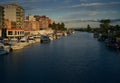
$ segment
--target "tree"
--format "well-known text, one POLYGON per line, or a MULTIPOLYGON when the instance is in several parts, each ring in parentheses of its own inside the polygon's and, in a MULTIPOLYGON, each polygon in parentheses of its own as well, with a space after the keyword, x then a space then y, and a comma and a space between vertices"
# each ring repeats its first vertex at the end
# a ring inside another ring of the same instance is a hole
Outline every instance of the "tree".
POLYGON ((100 23, 101 23, 103 28, 109 28, 110 26, 110 21, 111 23, 110 19, 104 19, 106 20, 101 20, 100 23))
POLYGON ((55 30, 56 30, 56 25, 55 21, 52 25, 52 29, 55 30))
POLYGON ((108 30, 110 27, 110 21, 111 23, 110 19, 104 19, 100 21, 101 24, 100 25, 101 31, 104 32, 108 32, 108 30))
POLYGON ((65 24, 63 23, 58 23, 57 27, 58 25, 58 30, 62 30, 60 31, 65 30, 65 24))
POLYGON ((87 31, 90 32, 91 30, 91 28, 89 24, 87 26, 87 31))
POLYGON ((63 28, 65 28, 65 25, 62 21, 61 26, 63 28))
POLYGON ((56 25, 55 21, 53 24, 49 24, 49 27, 53 29, 54 30, 62 30, 60 31, 65 30, 66 30, 65 25, 64 23, 57 23, 56 25))

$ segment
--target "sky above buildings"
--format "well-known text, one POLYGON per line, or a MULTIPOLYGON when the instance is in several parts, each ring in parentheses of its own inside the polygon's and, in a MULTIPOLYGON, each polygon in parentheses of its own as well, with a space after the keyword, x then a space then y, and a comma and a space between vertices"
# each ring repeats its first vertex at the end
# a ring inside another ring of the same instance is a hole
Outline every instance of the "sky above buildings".
POLYGON ((54 20, 56 21, 54 22, 64 22, 67 28, 68 27, 72 28, 75 27, 87 27, 88 23, 91 27, 99 27, 99 23, 98 20, 105 19, 111 19, 113 20, 111 24, 113 25, 120 24, 120 0, 0 0, 0 4, 17 3, 22 6, 25 10, 25 14, 27 17, 28 13, 30 15, 45 15, 54 20))

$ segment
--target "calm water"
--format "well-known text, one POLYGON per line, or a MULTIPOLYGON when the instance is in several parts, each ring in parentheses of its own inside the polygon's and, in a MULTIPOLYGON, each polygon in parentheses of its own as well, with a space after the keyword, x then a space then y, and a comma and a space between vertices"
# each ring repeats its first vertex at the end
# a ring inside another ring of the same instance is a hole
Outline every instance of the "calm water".
POLYGON ((108 49, 104 44, 97 41, 96 39, 92 38, 92 33, 78 32, 76 34, 56 40, 50 43, 46 44, 35 44, 31 46, 29 46, 21 50, 12 53, 8 55, 0 56, 0 83, 120 83, 120 52, 116 50, 108 49))

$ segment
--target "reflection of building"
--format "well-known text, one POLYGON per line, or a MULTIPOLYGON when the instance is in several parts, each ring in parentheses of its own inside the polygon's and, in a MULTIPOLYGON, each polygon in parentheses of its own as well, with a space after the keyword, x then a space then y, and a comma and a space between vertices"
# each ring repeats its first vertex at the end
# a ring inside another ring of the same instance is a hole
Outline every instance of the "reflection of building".
POLYGON ((4 28, 4 7, 0 6, 0 28, 4 28))
POLYGON ((9 5, 4 5, 4 15, 6 16, 4 16, 6 20, 10 21, 11 23, 11 28, 17 28, 15 27, 19 28, 23 28, 24 18, 24 9, 20 6, 17 4, 7 4, 9 5))

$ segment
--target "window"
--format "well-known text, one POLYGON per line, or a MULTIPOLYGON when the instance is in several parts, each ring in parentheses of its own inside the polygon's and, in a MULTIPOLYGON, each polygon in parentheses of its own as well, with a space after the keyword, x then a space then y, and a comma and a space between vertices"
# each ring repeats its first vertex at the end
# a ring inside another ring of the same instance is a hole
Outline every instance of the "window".
POLYGON ((15 31, 15 35, 17 35, 17 31, 15 31))
POLYGON ((12 35, 13 34, 12 31, 8 31, 8 35, 12 35))
POLYGON ((19 32, 18 30, 18 34, 19 36, 19 32))

